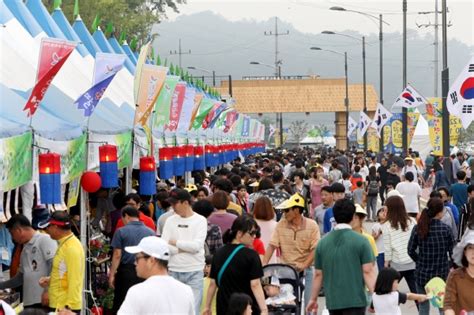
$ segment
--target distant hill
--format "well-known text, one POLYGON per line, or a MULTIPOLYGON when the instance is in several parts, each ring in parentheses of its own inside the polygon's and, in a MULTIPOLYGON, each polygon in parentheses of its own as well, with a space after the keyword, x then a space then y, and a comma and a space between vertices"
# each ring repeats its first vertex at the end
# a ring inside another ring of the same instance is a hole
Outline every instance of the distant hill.
MULTIPOLYGON (((264 31, 274 29, 274 20, 259 22, 248 20, 233 22, 208 11, 190 15, 184 15, 171 22, 164 22, 154 27, 153 32, 159 34, 154 43, 155 49, 162 58, 177 64, 179 55, 170 55, 170 51, 178 50, 178 42, 181 38, 182 51, 187 52, 190 48, 191 54, 182 55, 182 67, 193 66, 216 71, 216 75, 231 75, 235 79, 250 75, 274 75, 274 70, 268 67, 250 65, 249 61, 257 61, 269 64, 274 64, 274 37, 263 35, 264 31)), ((347 50, 349 57, 349 83, 362 83, 362 63, 361 44, 345 37, 317 34, 302 33, 284 21, 280 21, 279 28, 290 31, 290 35, 280 37, 280 58, 283 62, 282 75, 319 75, 323 77, 342 77, 344 73, 343 57, 325 52, 311 51, 309 47, 314 46, 343 52, 347 50)), ((433 36, 420 36, 417 31, 409 29, 408 34, 408 63, 407 72, 408 82, 414 85, 425 97, 433 96, 433 36)), ((402 33, 384 33, 384 103, 389 109, 402 89, 402 33)), ((450 70, 450 83, 454 80, 474 51, 474 47, 470 47, 456 40, 450 40, 448 44, 448 58, 450 70)), ((366 56, 367 82, 374 85, 379 92, 379 53, 378 36, 373 34, 367 38, 366 56)), ((334 115, 321 115, 320 119, 312 121, 315 115, 285 115, 285 126, 295 119, 309 119, 311 124, 326 123, 333 130, 334 115)), ((363 35, 348 29, 345 33, 359 37, 363 35)), ((210 76, 202 72, 189 70, 191 74, 210 76)), ((210 80, 206 79, 207 84, 211 84, 210 80)), ((268 117, 274 119, 274 115, 268 117)))

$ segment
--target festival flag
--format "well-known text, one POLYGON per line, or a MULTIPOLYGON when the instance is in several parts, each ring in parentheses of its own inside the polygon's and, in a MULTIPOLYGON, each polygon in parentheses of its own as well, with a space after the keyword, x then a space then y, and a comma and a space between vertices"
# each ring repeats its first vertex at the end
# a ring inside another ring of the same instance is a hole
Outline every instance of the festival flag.
MULTIPOLYGON (((276 128, 272 125, 270 123, 269 128, 269 134, 268 138, 270 139, 274 134, 276 130, 276 128)), ((354 125, 357 126, 357 124, 354 125)))
POLYGON ((361 111, 360 113, 360 117, 358 126, 359 136, 362 137, 363 137, 371 123, 371 121, 370 119, 365 112, 361 111))
POLYGON ((73 51, 76 46, 76 43, 58 39, 47 38, 43 38, 41 44, 39 62, 35 86, 33 88, 30 96, 23 110, 27 111, 27 116, 29 117, 33 116, 55 76, 64 64, 73 51))
POLYGON ((448 111, 452 114, 460 118, 464 129, 468 128, 474 118, 473 107, 474 109, 474 57, 471 58, 469 62, 458 76, 449 90, 446 102, 448 111))
POLYGON ((377 131, 378 136, 380 137, 380 134, 383 127, 390 119, 392 117, 392 113, 385 108, 381 103, 378 103, 377 106, 372 125, 377 131))
POLYGON ((208 128, 214 128, 214 127, 219 119, 222 118, 226 111, 229 110, 228 105, 224 102, 222 102, 216 109, 213 114, 212 120, 211 118, 208 128))
POLYGON ((226 117, 224 131, 225 133, 229 132, 229 131, 234 123, 238 118, 238 114, 236 110, 232 110, 228 112, 227 111, 226 117))
POLYGON ((91 83, 94 85, 76 99, 74 103, 78 109, 84 109, 84 117, 90 117, 98 104, 104 93, 118 71, 123 67, 126 56, 117 54, 101 53, 97 53, 96 56, 94 68, 93 82, 91 83))
MULTIPOLYGON (((357 122, 350 116, 349 115, 349 120, 347 128, 347 138, 349 138, 352 133, 356 130, 357 126, 357 122)), ((270 125, 270 130, 272 130, 271 128, 274 126, 270 125)), ((275 133, 275 130, 274 131, 275 133)))
POLYGON ((148 57, 149 52, 151 44, 151 42, 149 42, 146 44, 141 48, 139 56, 137 61, 134 79, 134 98, 135 104, 138 104, 138 96, 141 79, 143 65, 145 64, 148 57))
POLYGON ((243 120, 242 130, 241 135, 245 137, 249 137, 250 133, 250 117, 246 116, 245 116, 243 120))
POLYGON ((164 127, 170 131, 175 131, 177 129, 182 108, 185 97, 186 87, 186 83, 180 82, 176 85, 170 106, 169 123, 164 127))
POLYGON ((96 15, 91 26, 91 33, 94 33, 100 25, 101 21, 100 15, 96 14, 96 15))
POLYGON ((196 87, 195 88, 196 92, 194 100, 194 106, 193 108, 188 130, 191 130, 193 126, 194 121, 199 110, 202 99, 203 101, 204 95, 205 94, 200 93, 196 87))
POLYGON ((178 124, 177 130, 181 132, 185 132, 188 131, 193 112, 195 106, 196 90, 195 88, 187 84, 186 88, 183 105, 181 111, 178 124))
POLYGON ((164 84, 168 69, 164 67, 147 64, 142 66, 141 74, 141 78, 138 92, 137 107, 135 112, 134 125, 138 124, 143 126, 147 124, 148 119, 153 109, 155 103, 164 84))
POLYGON ((414 108, 422 105, 426 105, 428 102, 426 99, 409 84, 407 86, 396 100, 392 107, 397 107, 414 108))
POLYGON ((79 14, 79 0, 75 0, 73 12, 73 18, 75 19, 79 14))
POLYGON ((208 98, 203 98, 201 102, 197 113, 193 122, 192 127, 195 130, 200 129, 202 126, 203 122, 205 118, 212 109, 216 101, 208 98))
POLYGON ((154 128, 159 130, 163 130, 164 126, 169 122, 170 111, 170 107, 175 88, 179 81, 179 77, 175 76, 166 76, 164 84, 160 92, 157 100, 155 104, 155 109, 154 128))

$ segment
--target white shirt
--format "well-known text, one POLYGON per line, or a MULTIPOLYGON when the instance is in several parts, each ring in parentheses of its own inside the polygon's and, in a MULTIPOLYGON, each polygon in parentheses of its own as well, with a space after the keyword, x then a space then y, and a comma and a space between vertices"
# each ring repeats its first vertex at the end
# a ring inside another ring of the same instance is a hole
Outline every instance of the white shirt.
POLYGON ((152 276, 143 282, 132 286, 128 291, 126 297, 117 314, 120 315, 131 315, 135 314, 140 315, 169 314, 195 314, 194 305, 194 299, 192 291, 190 287, 169 276, 152 276))
POLYGON ((395 291, 390 293, 381 295, 373 294, 372 299, 373 307, 374 305, 375 314, 380 315, 402 315, 399 305, 400 300, 399 296, 399 292, 395 291))
POLYGON ((407 213, 419 213, 419 205, 418 200, 421 196, 422 190, 418 183, 414 181, 412 182, 404 181, 397 184, 396 189, 399 193, 403 195, 404 202, 407 213))
POLYGON ((412 166, 405 165, 402 169, 401 173, 402 177, 403 175, 404 177, 407 172, 412 172, 414 176, 415 181, 416 180, 418 175, 419 175, 419 171, 417 167, 416 167, 414 163, 412 166))
POLYGON ((378 222, 376 222, 372 227, 372 232, 376 232, 377 233, 381 232, 381 233, 377 239, 375 241, 378 253, 383 253, 385 252, 384 245, 383 234, 382 225, 378 222))
POLYGON ((176 246, 170 246, 170 253, 171 255, 168 266, 169 270, 176 272, 185 272, 202 271, 205 265, 204 250, 204 245, 207 234, 207 219, 198 214, 194 213, 191 217, 184 218, 176 214, 168 218, 165 225, 164 225, 162 237, 165 241, 173 240, 177 241, 176 246))
POLYGON ((362 177, 363 181, 365 181, 367 176, 369 175, 369 170, 367 166, 365 164, 362 168, 361 166, 359 173, 362 177))

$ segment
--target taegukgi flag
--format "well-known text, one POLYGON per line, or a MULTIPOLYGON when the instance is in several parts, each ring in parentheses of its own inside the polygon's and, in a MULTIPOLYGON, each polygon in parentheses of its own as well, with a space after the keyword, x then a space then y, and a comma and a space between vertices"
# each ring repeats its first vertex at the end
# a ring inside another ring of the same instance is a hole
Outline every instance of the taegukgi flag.
POLYGON ((390 119, 393 116, 391 112, 386 109, 381 103, 378 103, 372 125, 377 129, 377 133, 380 138, 380 133, 383 127, 390 119))
POLYGON ((110 83, 111 83, 117 72, 121 70, 124 64, 126 56, 125 55, 105 53, 97 53, 96 56, 94 68, 93 86, 81 95, 78 98, 73 104, 77 104, 77 109, 84 109, 84 116, 90 117, 95 109, 110 83))
POLYGON ((349 115, 348 119, 347 134, 348 137, 355 131, 358 126, 357 122, 351 117, 349 115))
POLYGON ((35 86, 33 88, 30 96, 23 110, 27 111, 27 116, 30 117, 34 115, 38 107, 54 78, 76 47, 76 43, 59 39, 43 38, 41 42, 39 61, 35 86))
POLYGON ((465 129, 468 128, 474 117, 473 109, 474 107, 474 57, 472 57, 468 64, 464 68, 454 82, 448 93, 446 101, 447 108, 450 113, 460 118, 465 129))
POLYGON ((371 120, 368 115, 364 113, 366 112, 361 111, 360 114, 359 124, 358 125, 359 135, 362 136, 365 134, 371 123, 371 120))
POLYGON ((409 84, 407 86, 396 100, 392 107, 397 107, 414 108, 419 106, 426 105, 428 102, 418 91, 409 84))

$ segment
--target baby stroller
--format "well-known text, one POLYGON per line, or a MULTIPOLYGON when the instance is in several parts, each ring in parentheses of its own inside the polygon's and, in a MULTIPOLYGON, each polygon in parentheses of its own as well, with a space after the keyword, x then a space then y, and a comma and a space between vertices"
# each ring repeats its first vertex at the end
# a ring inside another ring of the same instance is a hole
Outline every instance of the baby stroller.
POLYGON ((281 285, 290 284, 293 288, 293 294, 295 297, 295 304, 287 304, 267 305, 270 314, 282 315, 285 314, 300 314, 301 310, 301 306, 304 287, 302 280, 299 275, 297 271, 292 267, 288 265, 282 264, 270 264, 263 267, 264 278, 273 276, 277 276, 281 285))

